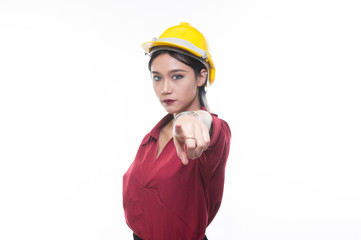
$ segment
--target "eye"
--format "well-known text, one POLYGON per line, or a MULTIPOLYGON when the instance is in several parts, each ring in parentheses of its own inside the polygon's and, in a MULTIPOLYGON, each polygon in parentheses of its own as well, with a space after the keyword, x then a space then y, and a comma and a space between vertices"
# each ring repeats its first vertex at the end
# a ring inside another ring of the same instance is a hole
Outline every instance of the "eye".
POLYGON ((175 80, 178 80, 183 78, 183 75, 182 75, 177 74, 173 76, 174 81, 175 80))
POLYGON ((161 80, 161 77, 156 75, 154 77, 153 75, 153 80, 157 81, 161 80))

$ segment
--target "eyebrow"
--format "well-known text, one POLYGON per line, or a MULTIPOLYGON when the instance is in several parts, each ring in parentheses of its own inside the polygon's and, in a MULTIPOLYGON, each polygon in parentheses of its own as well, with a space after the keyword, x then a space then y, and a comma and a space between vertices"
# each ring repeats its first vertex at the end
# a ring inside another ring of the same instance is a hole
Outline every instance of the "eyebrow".
MULTIPOLYGON (((168 73, 181 72, 188 72, 186 70, 180 69, 175 69, 173 70, 172 70, 168 73)), ((156 74, 161 74, 159 72, 155 71, 151 71, 151 73, 156 74)))

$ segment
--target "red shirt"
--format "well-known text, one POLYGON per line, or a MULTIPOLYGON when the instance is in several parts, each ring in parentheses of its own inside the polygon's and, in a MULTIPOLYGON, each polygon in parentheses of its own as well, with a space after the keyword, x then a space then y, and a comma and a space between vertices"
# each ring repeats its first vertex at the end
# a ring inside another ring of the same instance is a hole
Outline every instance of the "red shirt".
POLYGON ((209 148, 197 159, 190 160, 188 165, 183 165, 177 154, 173 139, 170 140, 156 159, 160 129, 173 119, 172 115, 168 114, 143 138, 135 159, 123 177, 123 205, 127 224, 138 237, 147 240, 203 240, 206 229, 215 216, 220 206, 223 193, 225 169, 229 151, 231 134, 228 124, 212 113, 213 127, 209 148))

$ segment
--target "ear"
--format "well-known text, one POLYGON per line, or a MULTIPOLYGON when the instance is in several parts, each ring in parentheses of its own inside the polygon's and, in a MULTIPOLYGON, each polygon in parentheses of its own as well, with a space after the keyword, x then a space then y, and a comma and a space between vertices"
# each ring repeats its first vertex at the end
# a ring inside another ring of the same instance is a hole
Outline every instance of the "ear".
POLYGON ((200 73, 197 78, 197 86, 199 87, 203 86, 206 82, 207 78, 207 73, 206 69, 202 69, 200 72, 200 73))

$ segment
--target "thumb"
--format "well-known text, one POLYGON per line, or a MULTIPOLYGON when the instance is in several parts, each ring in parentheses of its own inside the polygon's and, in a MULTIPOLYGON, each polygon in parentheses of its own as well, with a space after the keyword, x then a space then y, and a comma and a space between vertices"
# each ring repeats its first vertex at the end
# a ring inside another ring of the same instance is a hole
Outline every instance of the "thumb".
POLYGON ((183 164, 184 165, 188 165, 189 162, 186 151, 184 150, 179 153, 178 154, 183 164))

